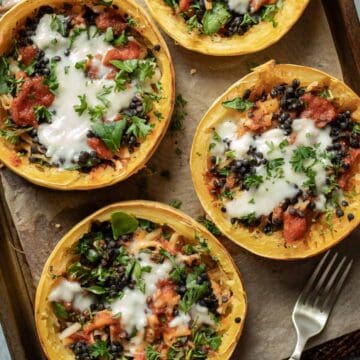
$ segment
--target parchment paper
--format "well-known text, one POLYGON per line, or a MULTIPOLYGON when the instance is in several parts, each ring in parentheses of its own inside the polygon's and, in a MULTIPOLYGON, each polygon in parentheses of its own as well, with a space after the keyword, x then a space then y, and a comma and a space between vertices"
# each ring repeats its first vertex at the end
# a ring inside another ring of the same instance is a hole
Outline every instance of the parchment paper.
MULTIPOLYGON (((177 89, 188 102, 184 132, 177 135, 167 134, 147 169, 121 184, 101 190, 85 192, 58 192, 34 186, 4 168, 1 172, 1 180, 6 192, 6 197, 11 211, 36 285, 46 258, 62 235, 81 219, 104 205, 126 199, 146 198, 167 203, 172 199, 179 199, 183 202, 182 210, 193 216, 203 214, 193 189, 188 162, 193 133, 204 112, 225 89, 249 71, 249 66, 274 58, 279 61, 313 66, 341 78, 341 70, 324 13, 319 0, 313 0, 300 21, 295 26, 279 43, 269 49, 253 55, 230 58, 217 58, 202 56, 185 50, 175 45, 171 39, 166 38, 175 64, 177 89), (160 175, 163 170, 170 170, 170 180, 160 175), (176 147, 182 150, 182 156, 176 155, 176 147), (191 76, 190 69, 196 69, 196 73, 191 76)), ((264 260, 249 253, 228 241, 224 243, 236 260, 244 279, 249 301, 249 310, 243 335, 232 359, 249 360, 281 359, 289 355, 295 343, 295 333, 291 321, 291 313, 298 295, 318 259, 292 263, 264 260)), ((316 344, 360 328, 360 313, 358 309, 360 294, 360 277, 355 276, 360 270, 359 252, 360 246, 356 232, 338 248, 356 258, 350 280, 346 285, 325 331, 316 340, 316 344)))

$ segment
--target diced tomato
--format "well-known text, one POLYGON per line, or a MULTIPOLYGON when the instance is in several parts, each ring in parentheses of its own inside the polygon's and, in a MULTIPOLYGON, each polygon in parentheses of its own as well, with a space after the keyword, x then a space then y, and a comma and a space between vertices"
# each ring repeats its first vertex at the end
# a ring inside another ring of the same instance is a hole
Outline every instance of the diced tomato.
POLYGON ((306 218, 300 217, 296 215, 291 215, 289 211, 285 211, 283 219, 284 223, 283 228, 283 235, 286 242, 292 242, 300 240, 304 237, 307 230, 307 223, 306 218))
POLYGON ((75 26, 75 25, 79 26, 77 25, 82 25, 86 24, 86 22, 83 16, 84 15, 80 13, 76 15, 77 16, 72 17, 71 22, 71 24, 75 26))
POLYGON ((146 355, 144 350, 140 351, 137 351, 134 355, 134 360, 146 360, 146 355))
POLYGON ((102 61, 102 57, 100 54, 96 54, 95 56, 88 59, 86 63, 86 71, 87 77, 89 77, 91 79, 97 79, 99 78, 99 74, 100 66, 102 61))
POLYGON ((306 93, 300 98, 306 103, 306 109, 301 113, 300 118, 307 118, 315 120, 315 124, 318 128, 322 128, 335 119, 337 113, 334 105, 333 105, 327 100, 319 96, 312 95, 311 93, 306 93))
POLYGON ((112 159, 113 157, 113 155, 111 151, 109 150, 101 139, 94 137, 90 137, 92 138, 88 138, 87 142, 90 147, 95 150, 98 156, 103 159, 108 160, 112 159))
POLYGON ((175 284, 168 280, 160 280, 157 284, 157 290, 153 296, 153 300, 151 304, 151 308, 155 314, 163 314, 172 315, 174 307, 178 305, 180 300, 180 296, 176 293, 175 288, 175 284))
POLYGON ((100 30, 105 31, 107 30, 107 28, 111 27, 114 35, 120 35, 123 30, 127 27, 127 23, 125 22, 120 14, 114 10, 110 9, 108 12, 104 12, 99 15, 95 20, 97 28, 100 30))
POLYGON ((179 3, 179 11, 182 12, 187 12, 185 11, 189 10, 190 6, 192 2, 192 0, 180 0, 179 3))
POLYGON ((27 66, 34 60, 37 54, 38 50, 34 45, 27 45, 29 46, 22 47, 18 49, 19 57, 19 58, 24 65, 27 66))
POLYGON ((92 338, 90 334, 86 333, 83 331, 78 331, 73 334, 69 336, 69 340, 70 339, 74 342, 85 341, 87 343, 91 342, 91 338, 92 338))
POLYGON ((128 44, 123 47, 119 48, 115 48, 108 51, 105 55, 103 60, 103 64, 107 66, 111 65, 109 61, 116 60, 121 60, 136 59, 140 58, 141 50, 138 44, 134 42, 129 42, 128 44))
POLYGON ((19 126, 36 126, 38 125, 34 110, 34 106, 43 106, 47 107, 51 105, 54 99, 54 95, 50 91, 47 85, 43 84, 43 77, 38 76, 33 78, 26 78, 22 86, 20 91, 14 99, 11 106, 11 110, 12 120, 19 126))
POLYGON ((253 131, 260 131, 264 130, 268 128, 272 125, 272 114, 277 111, 279 107, 279 103, 277 99, 270 99, 263 102, 258 100, 256 103, 256 109, 252 113, 252 117, 246 118, 245 122, 245 126, 249 129, 253 131))
POLYGON ((342 174, 340 177, 338 182, 340 187, 345 190, 348 190, 349 181, 353 173, 354 166, 355 166, 360 156, 360 149, 350 149, 349 152, 348 156, 344 159, 344 163, 350 166, 350 169, 342 174))
POLYGON ((85 334, 88 334, 93 331, 97 329, 101 329, 105 327, 106 326, 114 325, 118 325, 119 324, 119 320, 113 318, 111 312, 107 310, 102 310, 104 311, 97 312, 94 317, 92 322, 85 325, 83 329, 84 329, 85 334))
POLYGON ((250 0, 250 8, 252 13, 253 13, 259 10, 262 6, 276 3, 277 0, 250 0))

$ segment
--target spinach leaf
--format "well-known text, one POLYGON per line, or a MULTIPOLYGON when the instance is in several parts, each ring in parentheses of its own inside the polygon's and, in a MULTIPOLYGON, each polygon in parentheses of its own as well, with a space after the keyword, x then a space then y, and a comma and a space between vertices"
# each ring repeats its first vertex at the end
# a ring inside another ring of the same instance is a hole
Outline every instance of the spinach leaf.
POLYGON ((88 287, 87 290, 92 293, 97 295, 101 295, 105 293, 106 291, 103 287, 96 285, 95 285, 88 287))
POLYGON ((229 108, 237 110, 243 112, 248 110, 252 108, 254 104, 254 103, 241 97, 237 97, 233 99, 221 103, 225 108, 229 108))
POLYGON ((203 24, 204 33, 208 35, 212 35, 218 31, 222 27, 231 19, 231 15, 227 9, 225 3, 215 2, 212 9, 205 12, 202 22, 203 24))
POLYGON ((1 58, 0 59, 0 95, 8 93, 10 91, 9 87, 7 83, 8 71, 9 69, 8 64, 5 58, 3 57, 1 58))
POLYGON ((111 222, 114 240, 118 239, 120 235, 122 235, 134 232, 138 227, 138 220, 133 216, 123 212, 117 212, 111 214, 111 222))
POLYGON ((119 149, 124 129, 126 124, 126 120, 117 121, 106 123, 96 123, 92 125, 92 131, 99 137, 103 140, 108 149, 114 153, 119 149))
POLYGON ((55 314, 57 318, 59 318, 65 320, 67 319, 69 315, 64 305, 58 302, 52 302, 52 307, 55 314))

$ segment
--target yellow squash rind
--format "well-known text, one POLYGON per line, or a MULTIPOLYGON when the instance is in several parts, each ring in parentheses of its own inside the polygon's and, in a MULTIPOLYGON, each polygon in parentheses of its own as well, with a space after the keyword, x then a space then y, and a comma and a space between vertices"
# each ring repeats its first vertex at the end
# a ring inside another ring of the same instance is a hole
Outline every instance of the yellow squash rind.
POLYGON ((339 108, 352 111, 352 117, 355 121, 360 122, 360 98, 343 82, 321 71, 309 67, 286 64, 276 65, 273 60, 258 67, 252 72, 235 83, 218 98, 205 114, 198 126, 193 141, 190 162, 193 184, 204 209, 221 231, 231 240, 251 252, 264 257, 282 260, 302 259, 316 255, 330 248, 346 237, 360 223, 360 183, 359 164, 351 181, 351 186, 356 192, 347 198, 349 205, 345 210, 345 215, 352 212, 356 218, 351 222, 347 220, 346 216, 339 218, 335 216, 331 219, 332 225, 332 231, 323 219, 313 224, 308 234, 304 240, 285 245, 281 230, 270 235, 267 235, 259 231, 252 231, 240 225, 232 226, 226 215, 222 213, 214 198, 207 189, 204 175, 207 170, 208 147, 210 137, 212 133, 211 129, 226 118, 241 118, 240 112, 222 107, 222 102, 242 95, 246 89, 256 89, 265 84, 272 86, 283 82, 290 83, 295 77, 301 81, 302 86, 306 86, 316 81, 321 85, 328 86, 339 108))
POLYGON ((189 32, 186 24, 183 18, 179 15, 175 15, 172 8, 166 4, 164 0, 145 0, 146 3, 151 13, 163 30, 179 44, 184 47, 190 50, 209 55, 220 56, 230 56, 241 55, 255 52, 266 48, 280 40, 292 27, 302 14, 310 0, 283 0, 283 6, 274 17, 278 25, 274 27, 270 22, 265 21, 253 26, 244 35, 236 35, 229 37, 221 37, 218 35, 210 36, 198 34, 195 31, 189 32))
MULTIPOLYGON (((44 187, 62 190, 85 190, 99 188, 112 185, 129 177, 144 167, 160 143, 168 127, 173 109, 175 92, 175 82, 174 71, 169 51, 163 38, 153 22, 142 8, 132 0, 113 0, 113 4, 119 6, 119 11, 129 14, 140 25, 136 28, 144 38, 149 48, 160 44, 160 50, 153 52, 159 64, 162 74, 161 81, 163 89, 163 97, 159 103, 154 103, 154 110, 162 113, 164 118, 159 122, 155 116, 151 114, 151 122, 156 125, 151 133, 142 143, 139 149, 135 151, 123 169, 117 170, 110 167, 96 169, 88 174, 67 170, 60 171, 54 167, 44 167, 37 164, 30 163, 27 156, 19 157, 13 146, 2 137, 0 137, 0 161, 14 172, 31 182, 44 187)), ((75 4, 92 4, 92 0, 25 0, 15 6, 0 19, 0 55, 4 54, 10 47, 16 30, 23 22, 27 16, 31 16, 34 10, 43 5, 60 6, 65 2, 75 4)), ((0 107, 0 118, 4 115, 4 111, 0 107)))
POLYGON ((218 259, 219 269, 219 274, 222 280, 226 282, 233 294, 231 301, 231 311, 223 321, 220 329, 224 331, 221 346, 216 354, 208 360, 229 360, 235 348, 243 329, 247 308, 247 302, 245 290, 238 270, 231 257, 219 241, 201 225, 185 214, 169 206, 160 203, 147 201, 128 201, 130 202, 115 203, 100 210, 86 218, 69 231, 57 245, 49 257, 44 267, 37 289, 35 304, 35 316, 37 331, 44 351, 49 360, 70 360, 74 359, 73 353, 64 347, 58 337, 56 318, 47 299, 47 297, 56 281, 54 274, 58 275, 64 273, 68 265, 75 258, 72 250, 82 235, 90 230, 90 225, 93 220, 105 221, 110 220, 111 213, 118 211, 126 212, 140 218, 146 219, 159 224, 166 225, 193 242, 197 242, 196 235, 200 235, 206 239, 211 254, 218 259), (239 324, 234 321, 238 317, 242 318, 239 324))

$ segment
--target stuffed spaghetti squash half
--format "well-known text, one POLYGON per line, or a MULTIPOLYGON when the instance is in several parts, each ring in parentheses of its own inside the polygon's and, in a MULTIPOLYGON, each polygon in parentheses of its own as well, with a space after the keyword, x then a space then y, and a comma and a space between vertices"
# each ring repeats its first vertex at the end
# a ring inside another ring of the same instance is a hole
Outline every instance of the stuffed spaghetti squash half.
POLYGON ((302 66, 290 65, 277 65, 272 61, 259 67, 229 88, 210 108, 199 125, 194 138, 191 156, 192 177, 196 191, 205 210, 223 233, 236 243, 256 254, 275 259, 294 259, 308 257, 328 249, 346 236, 358 225, 360 216, 359 208, 360 110, 360 98, 342 82, 318 70, 302 66))
POLYGON ((174 93, 174 77, 172 63, 165 43, 155 26, 141 8, 131 0, 93 1, 26 0, 13 7, 0 21, 0 160, 13 171, 34 183, 47 187, 65 190, 97 188, 113 184, 126 178, 143 167, 161 140, 167 128, 173 107, 174 93))
POLYGON ((35 311, 37 329, 44 350, 49 360, 98 359, 144 360, 151 359, 229 359, 242 332, 247 308, 245 291, 236 266, 224 247, 203 227, 186 215, 168 206, 153 202, 141 201, 132 201, 111 205, 100 210, 77 225, 59 242, 46 263, 37 289, 35 311))
POLYGON ((145 0, 153 16, 168 35, 185 48, 205 54, 219 56, 233 56, 256 52, 272 45, 288 32, 304 11, 310 0, 145 0))

